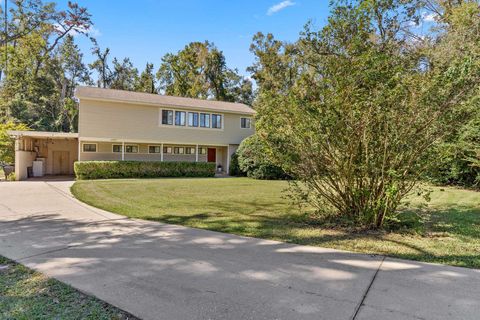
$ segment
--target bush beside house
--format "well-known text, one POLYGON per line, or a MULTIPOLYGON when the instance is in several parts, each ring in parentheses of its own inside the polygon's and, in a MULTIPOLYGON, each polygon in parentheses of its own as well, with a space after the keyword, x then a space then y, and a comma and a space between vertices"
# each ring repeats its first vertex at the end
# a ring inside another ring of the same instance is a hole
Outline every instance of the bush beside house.
POLYGON ((243 140, 237 151, 239 171, 251 178, 258 179, 271 180, 288 179, 289 177, 282 168, 273 164, 268 156, 269 153, 268 149, 264 143, 256 134, 243 140))
POLYGON ((215 174, 215 163, 195 162, 164 162, 142 161, 83 161, 74 163, 74 169, 76 177, 81 180, 96 179, 129 178, 147 178, 170 177, 213 177, 215 174))

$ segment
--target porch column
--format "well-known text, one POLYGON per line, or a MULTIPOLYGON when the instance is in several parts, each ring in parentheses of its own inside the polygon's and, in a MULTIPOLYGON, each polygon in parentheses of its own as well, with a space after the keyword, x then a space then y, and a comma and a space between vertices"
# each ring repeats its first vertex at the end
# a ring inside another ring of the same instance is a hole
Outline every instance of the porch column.
POLYGON ((160 151, 161 157, 161 162, 165 161, 164 160, 163 147, 163 142, 161 145, 161 153, 160 151))
POLYGON ((81 150, 82 152, 81 144, 82 144, 80 139, 76 140, 78 141, 78 152, 77 161, 81 161, 81 150))
POLYGON ((230 145, 228 145, 227 148, 227 161, 226 170, 227 174, 229 173, 230 161, 230 145))
POLYGON ((123 140, 122 142, 122 161, 124 161, 125 153, 125 144, 123 140))
POLYGON ((194 161, 198 162, 199 160, 199 153, 198 155, 199 147, 197 143, 196 148, 196 160, 194 161))

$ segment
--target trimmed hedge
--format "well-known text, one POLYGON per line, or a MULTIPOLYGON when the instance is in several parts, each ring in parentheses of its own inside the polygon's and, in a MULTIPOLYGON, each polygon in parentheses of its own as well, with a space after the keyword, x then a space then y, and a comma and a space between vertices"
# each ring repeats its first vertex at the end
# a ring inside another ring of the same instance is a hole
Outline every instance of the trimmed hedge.
POLYGON ((197 162, 169 162, 147 161, 82 161, 74 163, 74 168, 76 178, 80 180, 97 179, 128 178, 146 178, 169 177, 213 177, 215 174, 215 163, 197 162))

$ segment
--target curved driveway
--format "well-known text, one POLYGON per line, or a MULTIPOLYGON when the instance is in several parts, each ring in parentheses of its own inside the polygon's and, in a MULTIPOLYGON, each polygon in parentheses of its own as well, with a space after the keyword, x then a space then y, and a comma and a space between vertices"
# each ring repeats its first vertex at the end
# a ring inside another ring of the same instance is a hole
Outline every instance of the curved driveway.
POLYGON ((79 202, 69 194, 70 181, 0 183, 0 254, 58 279, 144 319, 316 319, 480 319, 480 270, 467 269, 400 260, 244 237, 172 225, 130 219, 94 208, 79 202))

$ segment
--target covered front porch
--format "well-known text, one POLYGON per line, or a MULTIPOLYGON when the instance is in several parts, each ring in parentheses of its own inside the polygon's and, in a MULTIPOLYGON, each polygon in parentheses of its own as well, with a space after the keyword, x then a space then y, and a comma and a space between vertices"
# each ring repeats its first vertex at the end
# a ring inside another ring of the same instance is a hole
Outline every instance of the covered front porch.
POLYGON ((212 162, 216 164, 218 173, 228 174, 230 156, 236 149, 237 145, 216 145, 185 143, 180 143, 160 141, 142 141, 125 139, 109 139, 81 138, 79 144, 79 161, 99 161, 103 160, 126 161, 156 161, 175 162, 179 161, 186 162, 212 162))
POLYGON ((78 160, 78 133, 64 133, 52 132, 30 131, 10 131, 9 134, 15 138, 15 174, 16 180, 24 180, 31 177, 40 178, 53 175, 58 176, 66 176, 74 174, 74 162, 78 160))

